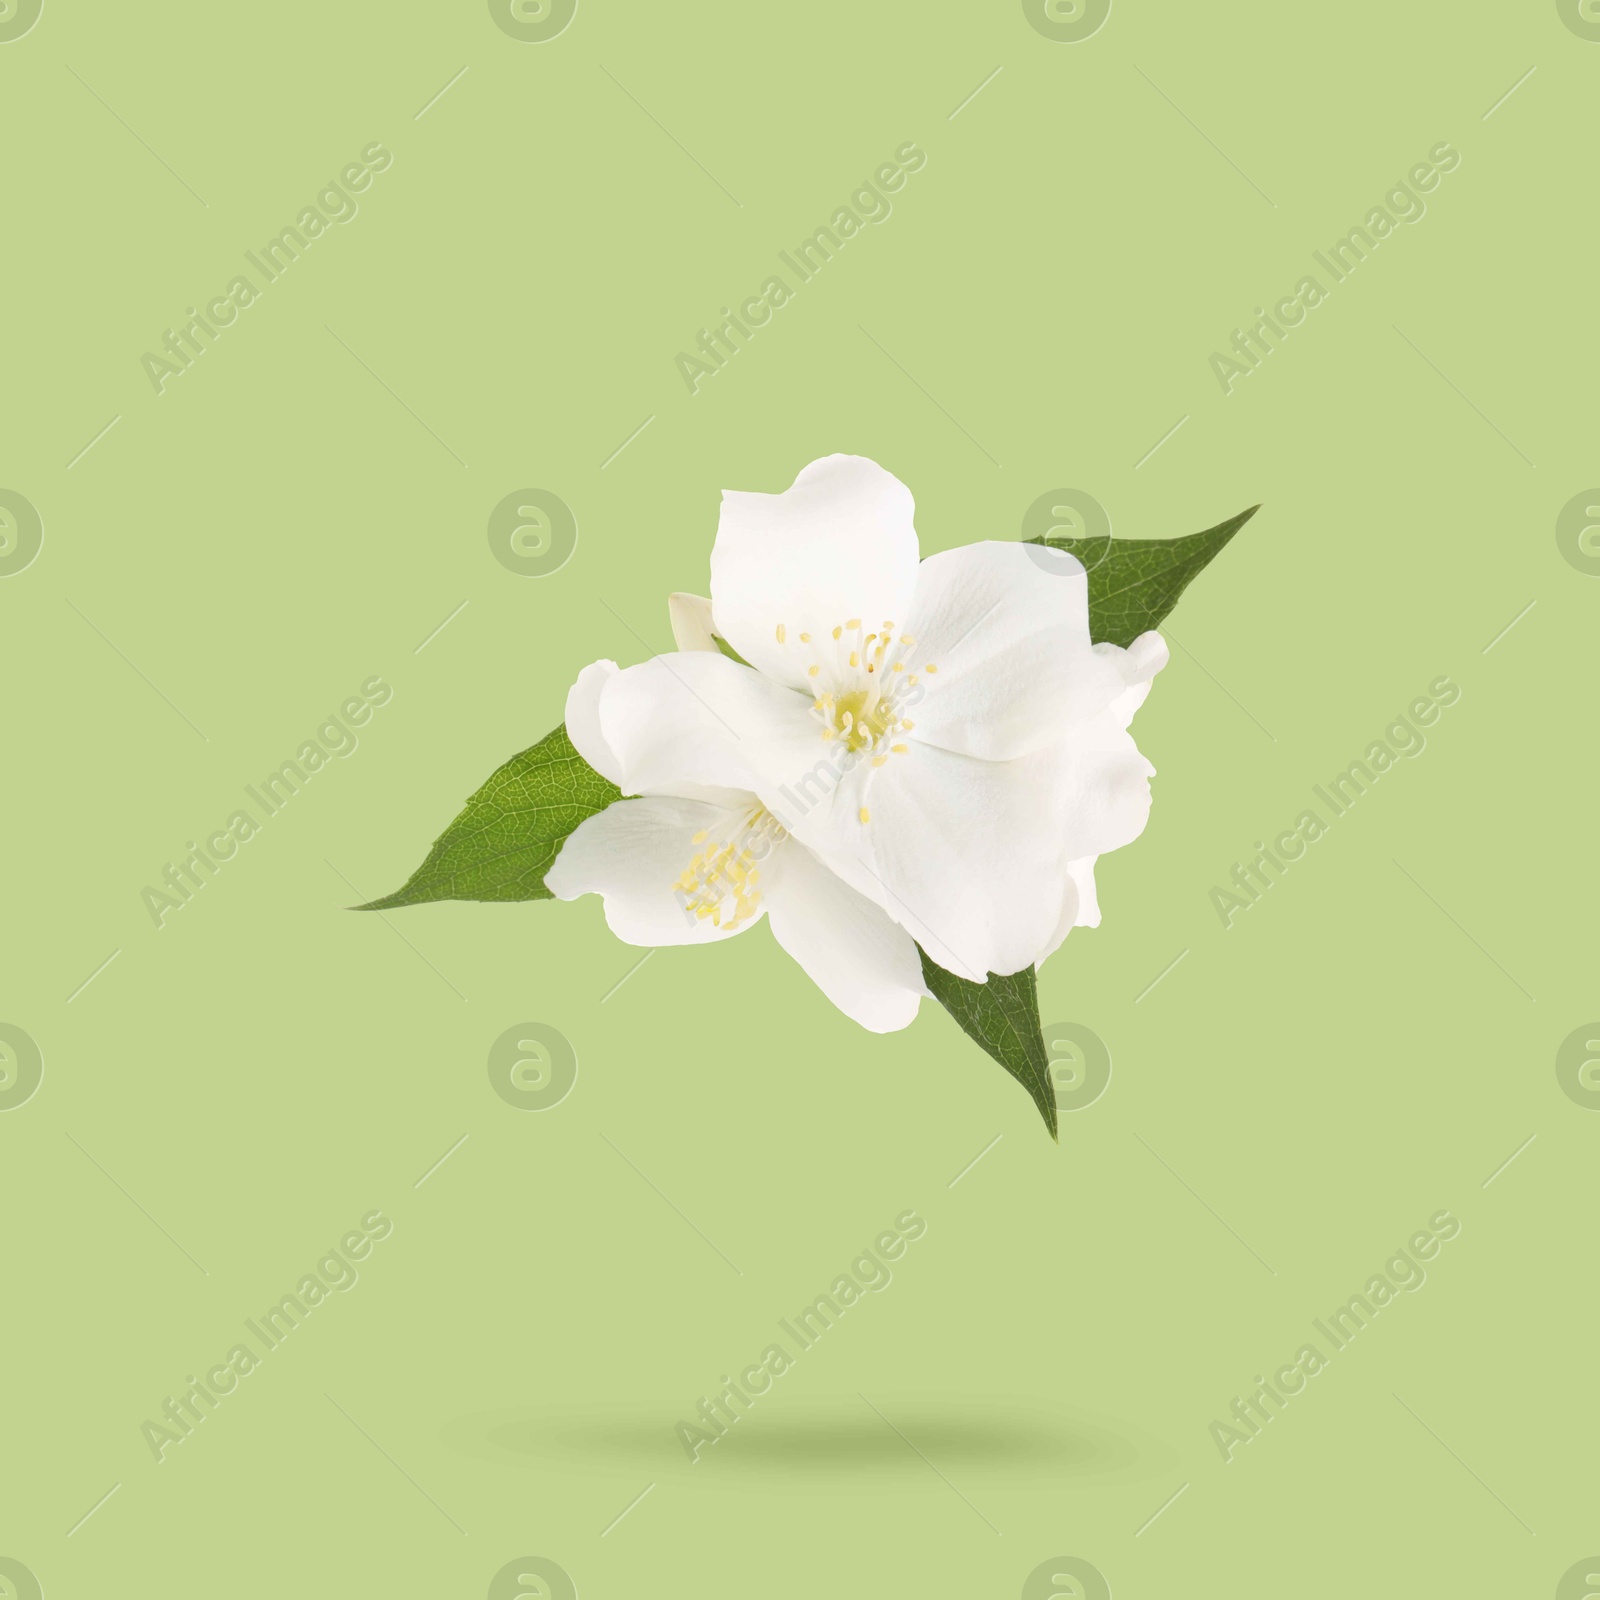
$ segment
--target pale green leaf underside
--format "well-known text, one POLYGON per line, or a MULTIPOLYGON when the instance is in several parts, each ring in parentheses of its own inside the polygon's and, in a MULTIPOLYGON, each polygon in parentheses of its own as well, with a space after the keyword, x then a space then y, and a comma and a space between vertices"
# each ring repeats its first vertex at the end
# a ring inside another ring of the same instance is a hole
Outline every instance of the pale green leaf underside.
POLYGON ((553 898, 543 881, 564 841, 582 822, 621 797, 621 791, 593 769, 577 754, 562 724, 537 744, 503 764, 469 800, 465 808, 435 843, 423 863, 401 889, 357 909, 382 910, 441 900, 463 900, 500 902, 553 898))

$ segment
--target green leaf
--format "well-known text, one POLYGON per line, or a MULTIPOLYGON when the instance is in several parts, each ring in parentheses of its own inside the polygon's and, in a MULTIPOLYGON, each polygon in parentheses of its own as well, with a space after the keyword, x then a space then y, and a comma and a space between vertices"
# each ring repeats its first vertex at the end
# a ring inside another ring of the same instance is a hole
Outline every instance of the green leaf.
POLYGON ((730 644, 720 636, 713 634, 713 640, 719 651, 725 656, 741 665, 750 665, 730 644))
POLYGON ((1038 1010, 1036 975, 1032 966, 1007 976, 990 975, 983 985, 963 979, 936 965, 919 946, 924 982, 969 1036, 1020 1083, 1036 1104, 1053 1139, 1059 1141, 1057 1110, 1038 1010))
POLYGON ((622 797, 619 789, 589 766, 577 753, 562 724, 534 746, 509 760, 469 799, 464 810, 434 844, 424 862, 401 889, 354 910, 382 910, 448 899, 502 902, 553 898, 543 881, 565 839, 586 819, 622 797))
POLYGON ((1171 611, 1188 585, 1260 508, 1255 505, 1211 529, 1190 536, 1161 540, 1125 540, 1102 536, 1043 538, 1026 541, 1069 552, 1082 562, 1088 573, 1091 638, 1127 648, 1140 633, 1157 627, 1171 611))

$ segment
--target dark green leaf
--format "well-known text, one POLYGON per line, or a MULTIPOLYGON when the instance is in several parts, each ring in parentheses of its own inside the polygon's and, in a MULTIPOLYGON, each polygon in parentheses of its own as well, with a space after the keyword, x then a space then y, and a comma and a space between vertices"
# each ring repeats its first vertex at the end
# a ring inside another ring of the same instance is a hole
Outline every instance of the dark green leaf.
POLYGON ((749 665, 742 656, 738 654, 728 642, 720 636, 713 634, 713 640, 720 652, 730 659, 742 665, 749 665))
POLYGON ((1069 552, 1082 562, 1088 573, 1091 634, 1093 640, 1127 647, 1141 633, 1157 627, 1170 612, 1189 583, 1213 559, 1260 507, 1254 506, 1211 529, 1190 536, 1161 540, 1125 540, 1102 536, 1027 540, 1069 552))
POLYGON ((382 910, 440 900, 513 901, 552 898, 543 881, 565 839, 585 820, 621 797, 621 791, 587 764, 576 752, 563 725, 505 764, 471 797, 463 811, 435 843, 424 862, 399 891, 354 909, 382 910))
POLYGON ((1034 1101, 1053 1138, 1059 1142, 1057 1110, 1038 1010, 1036 975, 1032 966, 1005 977, 991 974, 983 985, 960 978, 935 964, 919 946, 924 982, 970 1037, 1018 1081, 1034 1101))

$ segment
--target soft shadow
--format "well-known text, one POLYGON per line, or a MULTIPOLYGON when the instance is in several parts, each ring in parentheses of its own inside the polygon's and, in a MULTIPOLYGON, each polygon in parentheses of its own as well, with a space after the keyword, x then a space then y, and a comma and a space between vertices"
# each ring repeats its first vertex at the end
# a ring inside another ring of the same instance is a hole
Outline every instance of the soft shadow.
MULTIPOLYGON (((851 1396, 803 1403, 757 1403, 715 1441, 699 1449, 696 1465, 707 1478, 768 1478, 787 1476, 915 1475, 963 1470, 1001 1477, 1104 1479, 1142 1477, 1163 1464, 1171 1452, 1117 1422, 1076 1412, 1008 1401, 978 1407, 900 1398, 851 1396)), ((563 1463, 623 1464, 663 1471, 692 1464, 677 1429, 680 1421, 708 1426, 690 1417, 666 1416, 642 1407, 603 1405, 584 1410, 526 1409, 463 1418, 445 1430, 448 1442, 474 1455, 528 1468, 563 1463)))

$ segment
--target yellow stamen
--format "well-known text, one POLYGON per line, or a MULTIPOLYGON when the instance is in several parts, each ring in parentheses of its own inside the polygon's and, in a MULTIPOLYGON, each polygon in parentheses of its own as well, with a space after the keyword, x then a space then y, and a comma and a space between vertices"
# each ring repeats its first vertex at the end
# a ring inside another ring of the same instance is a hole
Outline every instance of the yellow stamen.
MULTIPOLYGON (((742 826, 732 836, 714 840, 696 852, 674 886, 684 910, 702 923, 709 920, 714 927, 731 931, 751 920, 761 909, 760 873, 757 863, 771 847, 788 837, 782 827, 757 803, 746 812, 742 826)), ((696 835, 696 843, 709 838, 709 831, 696 835)))
POLYGON ((786 638, 786 626, 780 622, 776 627, 776 641, 781 644, 785 642, 786 638))
POLYGON ((925 671, 930 674, 936 673, 938 669, 936 665, 932 663, 928 663, 925 667, 925 671))
POLYGON ((904 664, 901 662, 895 662, 893 666, 893 671, 897 672, 902 672, 904 669, 904 664))
POLYGON ((870 821, 870 813, 867 807, 861 807, 859 811, 859 819, 861 823, 865 824, 870 821))
POLYGON ((901 725, 902 729, 909 731, 913 730, 915 725, 913 721, 909 719, 902 719, 901 725))
POLYGON ((691 842, 697 845, 703 843, 709 836, 707 830, 701 830, 694 835, 691 842))
POLYGON ((807 670, 809 677, 816 677, 820 671, 820 665, 812 664, 807 670))
POLYGON ((879 755, 872 758, 872 765, 875 767, 880 767, 886 764, 888 757, 879 755))
POLYGON ((898 743, 891 746, 892 753, 908 753, 908 746, 903 743, 898 743))
POLYGON ((849 658, 849 665, 852 667, 858 667, 860 663, 859 652, 852 651, 849 658))
POLYGON ((845 625, 848 629, 859 630, 862 625, 861 618, 849 619, 845 625))
POLYGON ((811 642, 811 634, 808 632, 802 632, 799 636, 800 641, 808 643, 811 642))
POLYGON ((832 631, 832 636, 835 641, 840 640, 843 631, 842 626, 835 626, 832 631))

